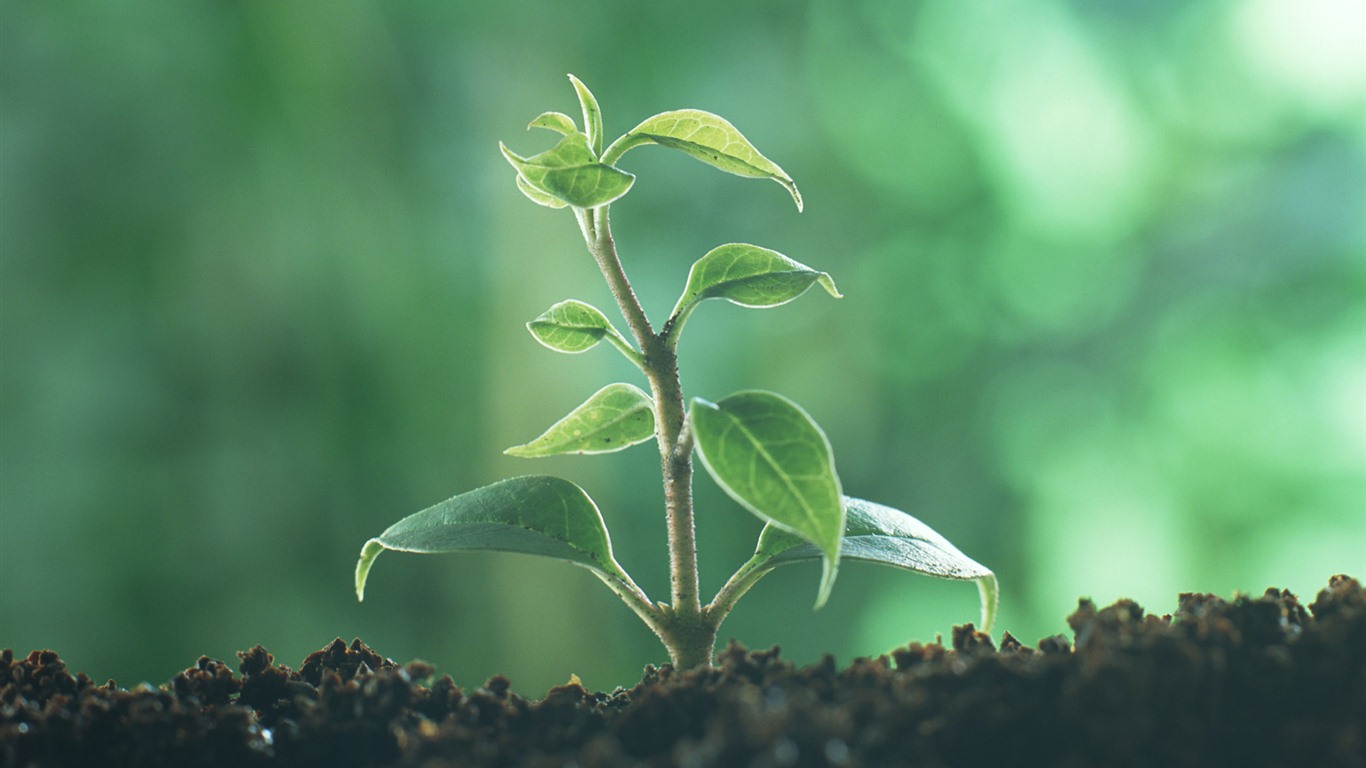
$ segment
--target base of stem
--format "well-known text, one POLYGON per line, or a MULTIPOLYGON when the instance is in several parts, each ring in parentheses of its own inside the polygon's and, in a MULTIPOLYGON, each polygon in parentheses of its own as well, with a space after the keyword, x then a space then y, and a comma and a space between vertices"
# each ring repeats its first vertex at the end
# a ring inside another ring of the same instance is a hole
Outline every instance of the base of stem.
POLYGON ((672 665, 678 670, 711 665, 718 628, 704 619, 701 615, 685 616, 674 614, 659 628, 659 635, 670 655, 672 665))

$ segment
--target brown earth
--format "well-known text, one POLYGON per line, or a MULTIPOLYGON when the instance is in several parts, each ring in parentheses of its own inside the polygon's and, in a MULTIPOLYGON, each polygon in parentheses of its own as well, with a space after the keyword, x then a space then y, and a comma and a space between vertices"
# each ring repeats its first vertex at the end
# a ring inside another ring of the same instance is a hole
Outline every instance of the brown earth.
POLYGON ((1175 614, 1154 617, 1129 600, 1099 610, 1085 599, 1068 621, 1075 637, 1054 636, 1028 648, 1006 633, 999 647, 970 625, 954 629, 951 646, 914 643, 877 659, 859 659, 840 670, 831 659, 800 669, 780 659, 778 649, 750 652, 733 643, 719 655, 717 668, 685 672, 647 667, 641 682, 631 689, 596 694, 576 685, 556 686, 538 701, 518 696, 502 676, 466 691, 421 662, 398 665, 355 640, 349 646, 339 639, 306 658, 297 672, 280 665, 260 646, 239 654, 238 671, 205 657, 160 688, 126 690, 71 674, 53 651, 0 655, 0 766, 544 766, 585 768, 643 766, 1202 766, 1366 766, 1366 592, 1356 580, 1339 575, 1307 609, 1285 590, 1226 601, 1212 595, 1182 594, 1175 614))

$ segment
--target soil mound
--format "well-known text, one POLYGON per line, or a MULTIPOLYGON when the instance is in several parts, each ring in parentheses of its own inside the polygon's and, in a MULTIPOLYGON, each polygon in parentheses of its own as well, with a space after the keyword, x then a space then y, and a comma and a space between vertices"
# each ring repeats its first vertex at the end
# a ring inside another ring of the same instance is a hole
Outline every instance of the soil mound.
POLYGON ((1005 633, 999 646, 969 625, 955 628, 950 645, 918 643, 838 669, 832 658, 802 669, 782 660, 777 648, 750 652, 732 641, 711 669, 683 672, 648 666, 639 685, 603 694, 573 684, 554 688, 537 701, 518 696, 503 676, 466 691, 422 662, 397 665, 361 643, 336 640, 290 671, 259 646, 239 654, 237 669, 204 657, 162 687, 127 690, 71 674, 55 652, 0 653, 0 766, 510 766, 608 768, 639 766, 1123 766, 1366 766, 1366 592, 1356 579, 1338 575, 1307 609, 1290 592, 1269 590, 1260 598, 1183 594, 1173 615, 1155 616, 1124 599, 1102 610, 1083 599, 1068 621, 1074 636, 1045 638, 1031 648, 1005 633))

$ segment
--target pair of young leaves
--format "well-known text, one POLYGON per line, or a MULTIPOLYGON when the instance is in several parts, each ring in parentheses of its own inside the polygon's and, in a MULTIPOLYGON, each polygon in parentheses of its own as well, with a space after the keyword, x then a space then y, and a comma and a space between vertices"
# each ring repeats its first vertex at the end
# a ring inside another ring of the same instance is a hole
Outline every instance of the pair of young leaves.
POLYGON ((794 181, 777 165, 757 151, 728 121, 714 114, 694 109, 676 110, 654 115, 615 141, 604 151, 601 111, 594 96, 581 81, 570 75, 581 105, 584 127, 581 132, 570 117, 558 112, 545 112, 533 120, 527 128, 543 128, 560 134, 564 137, 550 150, 528 158, 517 155, 500 142, 502 154, 517 171, 517 187, 532 201, 551 208, 575 207, 583 210, 606 205, 627 193, 636 177, 614 165, 630 149, 652 143, 674 148, 726 172, 745 177, 775 180, 789 191, 800 212, 803 203, 794 181))
MULTIPOLYGON (((728 494, 766 523, 754 555, 731 579, 750 583, 783 563, 820 559, 824 567, 816 606, 823 604, 834 582, 841 555, 947 578, 976 580, 982 589, 984 626, 990 627, 996 606, 994 576, 922 523, 899 511, 843 495, 826 436, 806 412, 781 395, 747 390, 713 403, 695 398, 689 413, 690 427, 703 464, 728 494)), ((610 540, 597 507, 579 486, 549 476, 522 476, 459 495, 402 520, 365 545, 355 576, 360 597, 374 558, 385 549, 430 553, 477 549, 494 549, 561 558, 588 568, 617 593, 649 601, 612 556, 610 540)), ((553 149, 526 159, 499 145, 517 174, 517 186, 531 200, 546 207, 586 209, 606 205, 629 191, 635 177, 614 165, 630 148, 651 143, 677 149, 717 168, 741 176, 772 179, 787 188, 800 210, 801 198, 789 175, 761 154, 724 118, 696 110, 669 111, 646 120, 602 151, 601 113, 590 91, 571 75, 583 111, 584 132, 566 115, 547 111, 529 126, 551 129, 564 136, 553 149)), ((676 344, 687 319, 701 301, 717 297, 745 307, 772 307, 791 301, 817 283, 835 298, 840 296, 829 275, 759 246, 734 243, 715 248, 692 266, 686 286, 668 322, 670 344, 676 344)), ((568 453, 594 454, 620 450, 655 437, 654 404, 646 393, 631 384, 617 383, 603 388, 533 441, 507 450, 510 455, 534 457, 568 453)), ((560 352, 581 353, 606 340, 639 366, 643 359, 599 309, 570 299, 555 305, 527 325, 539 342, 560 352)))

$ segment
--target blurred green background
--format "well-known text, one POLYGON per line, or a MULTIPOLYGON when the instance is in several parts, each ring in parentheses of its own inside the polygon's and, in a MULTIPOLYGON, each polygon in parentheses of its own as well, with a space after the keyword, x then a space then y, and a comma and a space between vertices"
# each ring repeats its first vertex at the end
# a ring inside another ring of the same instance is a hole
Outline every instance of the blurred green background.
MULTIPOLYGON (((777 389, 804 405, 829 433, 846 491, 911 511, 1000 574, 1004 600, 1000 626, 1028 642, 1060 631, 1078 596, 1132 597, 1159 614, 1174 609, 1178 591, 1259 592, 1274 584, 1311 598, 1333 572, 1366 573, 1366 16, 1353 0, 1202 2, 999 0, 320 4, 261 2, 2 3, 0 45, 0 647, 53 648, 96 679, 163 682, 203 654, 223 659, 260 642, 291 666, 335 636, 360 637, 393 659, 426 658, 467 686, 500 672, 532 696, 576 673, 595 689, 634 683, 643 664, 665 660, 661 645, 586 570, 502 554, 381 557, 363 605, 354 601, 351 572, 362 542, 402 516, 474 486, 532 471, 580 482, 604 509, 621 562, 653 596, 668 589, 656 457, 649 446, 610 456, 529 461, 503 457, 608 381, 638 379, 606 348, 571 358, 540 348, 521 324, 564 297, 611 305, 568 212, 537 208, 518 194, 496 142, 530 155, 554 140, 522 129, 541 110, 577 111, 565 72, 584 78, 603 103, 609 137, 660 111, 688 106, 723 114, 799 182, 808 206, 800 216, 778 185, 730 177, 661 147, 631 152, 624 164, 640 181, 613 211, 624 262, 656 322, 670 309, 693 260, 723 241, 755 242, 832 273, 847 297, 837 302, 817 292, 770 312, 709 304, 691 321, 681 354, 687 392, 715 398, 744 387, 777 389)), ((818 566, 785 568, 759 583, 721 630, 753 647, 778 643, 798 662, 876 654, 977 618, 973 586, 848 564, 826 609, 812 613, 818 566)), ((759 524, 698 476, 703 591, 712 593, 750 552, 759 524)))

